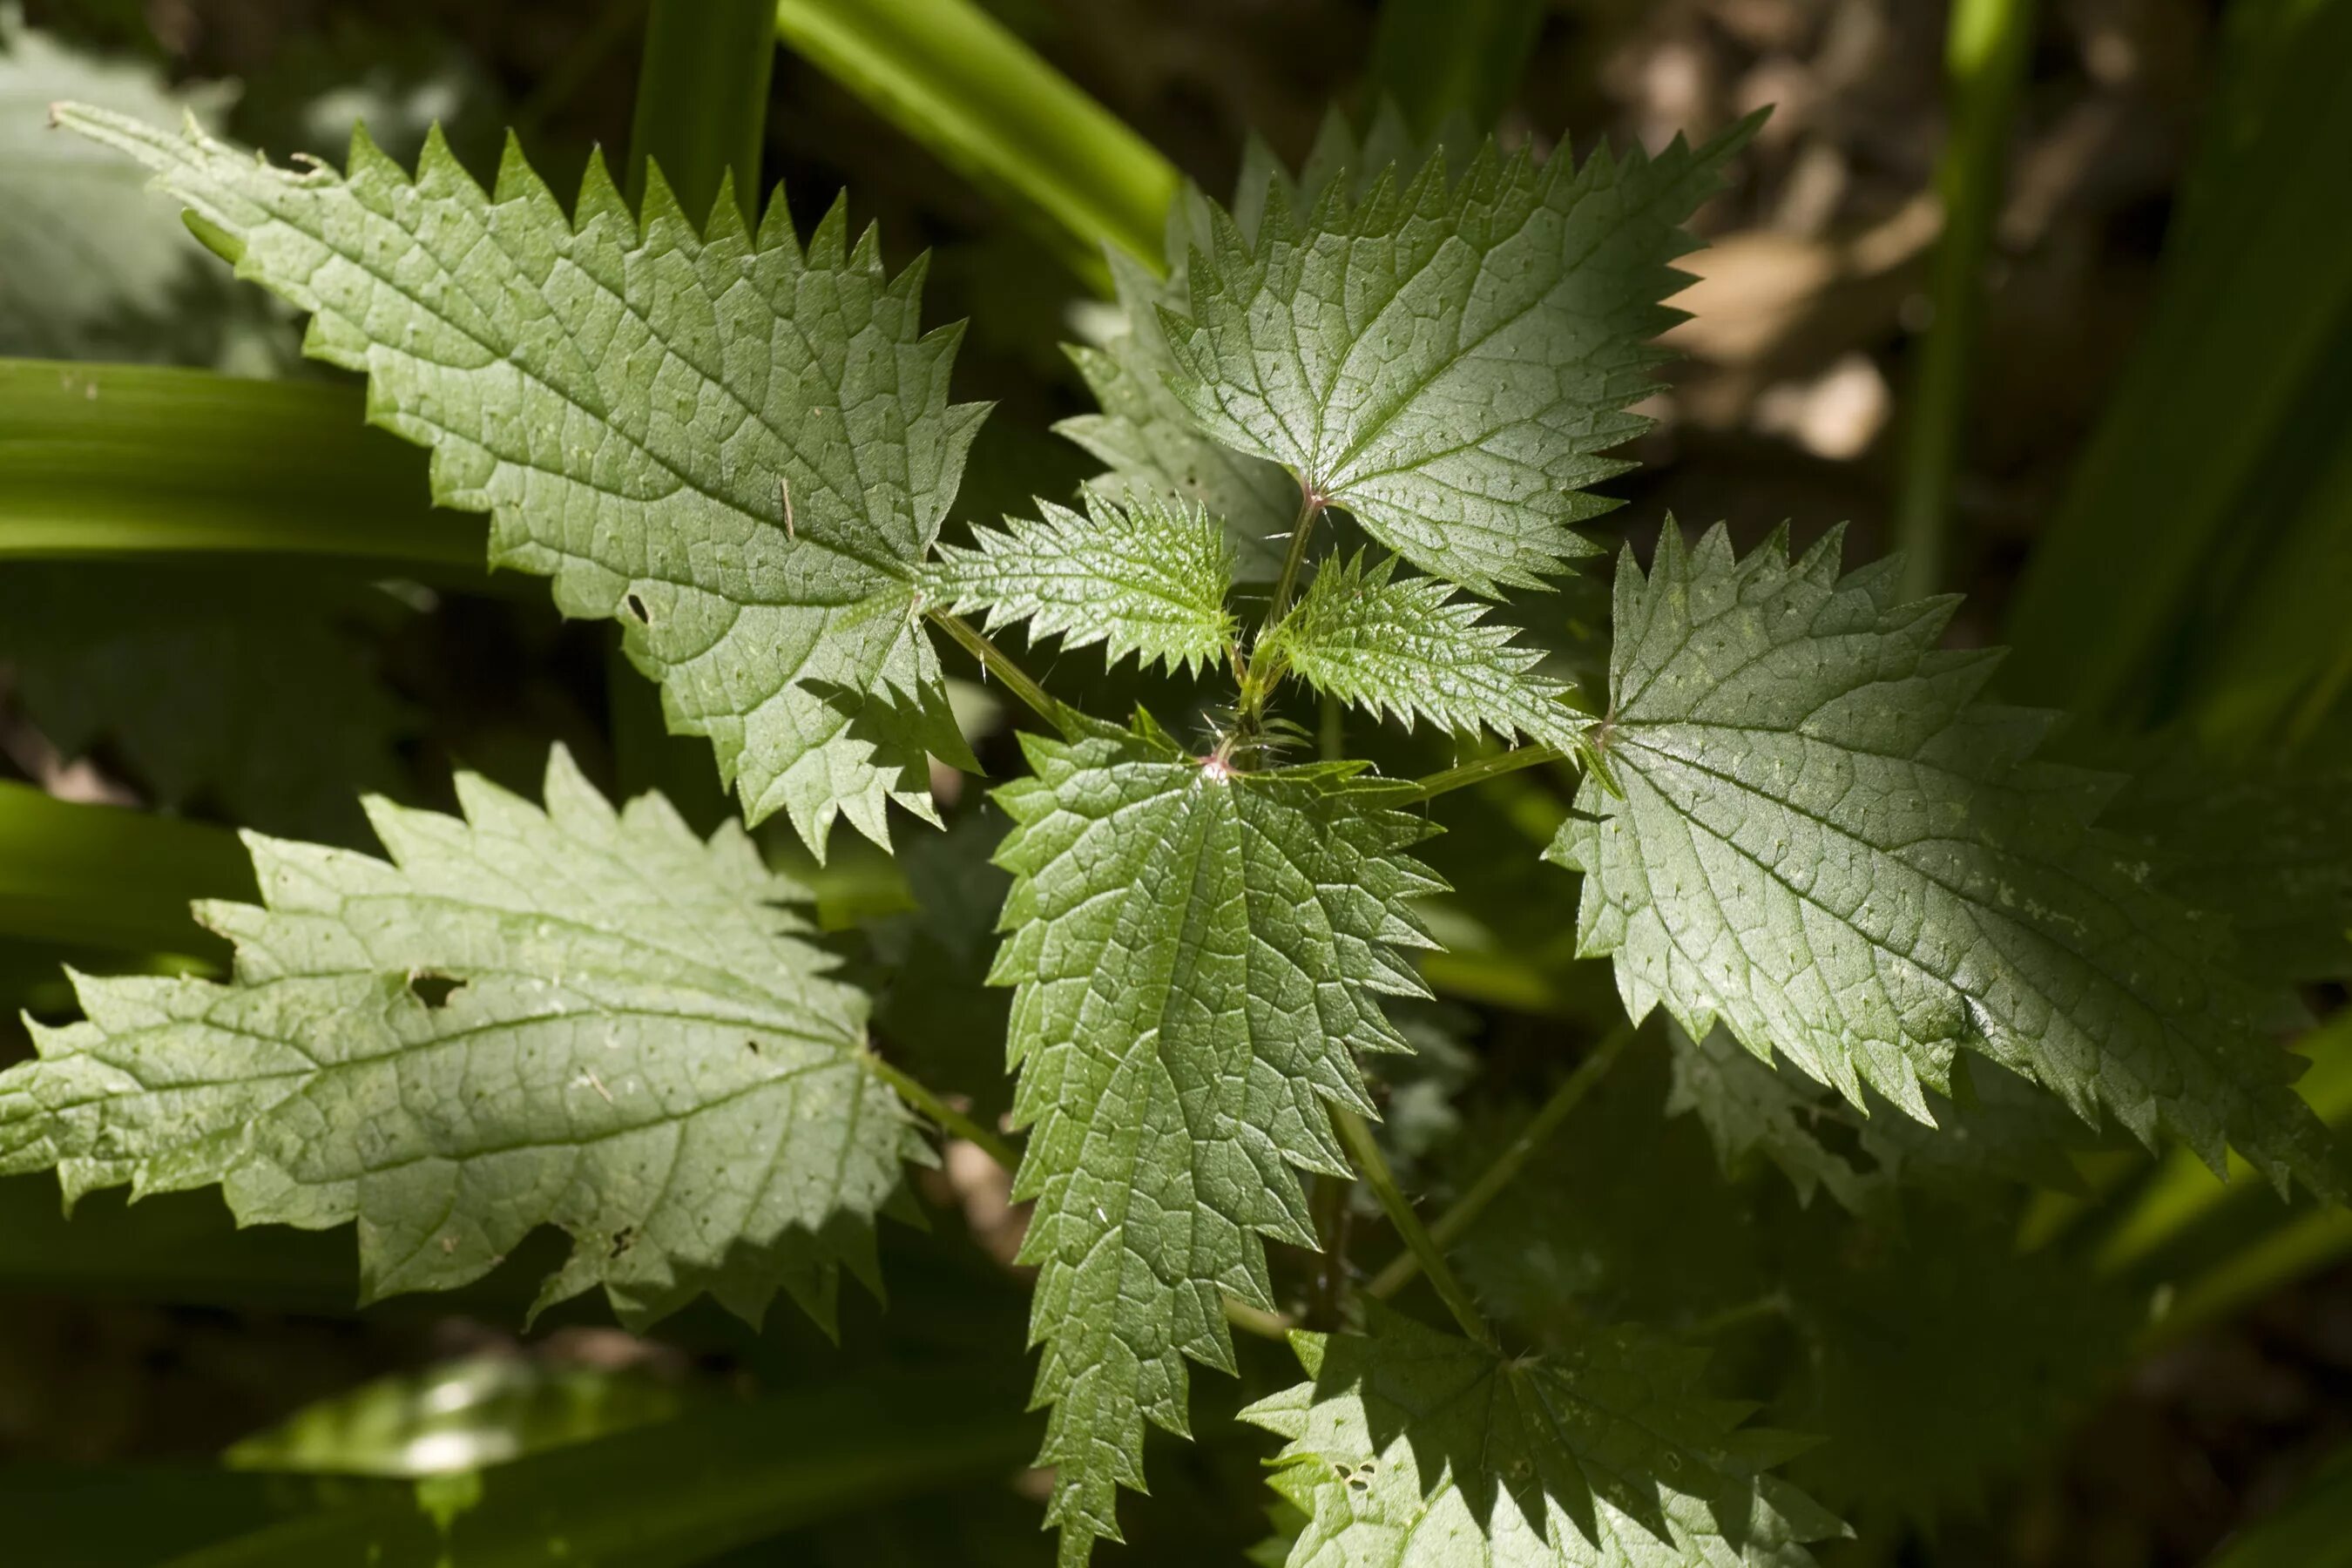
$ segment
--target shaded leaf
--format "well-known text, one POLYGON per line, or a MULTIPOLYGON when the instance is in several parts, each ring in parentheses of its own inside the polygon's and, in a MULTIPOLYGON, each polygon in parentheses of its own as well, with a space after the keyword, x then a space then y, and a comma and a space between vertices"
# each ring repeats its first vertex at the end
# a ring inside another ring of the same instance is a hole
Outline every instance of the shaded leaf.
POLYGON ((901 1160, 926 1156, 908 1117, 862 1061, 864 1005, 777 900, 798 897, 731 824, 703 844, 654 795, 615 813, 558 750, 549 763, 544 811, 467 774, 457 780, 465 819, 370 802, 392 863, 348 851, 249 837, 265 906, 205 903, 200 916, 237 945, 233 983, 141 976, 76 981, 88 1022, 34 1029, 38 1058, 0 1074, 0 1172, 57 1167, 68 1196, 127 1183, 142 1194, 220 1184, 239 1221, 319 1227, 358 1220, 362 1297, 455 1287, 488 1272, 539 1224, 558 1226, 573 1238, 571 1258, 541 1286, 540 1308, 601 1286, 625 1322, 648 1323, 705 1290, 754 1320, 780 1288, 829 1323, 841 1263, 873 1279, 871 1220, 899 1187, 901 1160))
POLYGON ((1627 556, 1619 569, 1610 714, 1596 733, 1614 790, 1591 776, 1548 856, 1585 874, 1578 922, 1582 952, 1614 955, 1621 993, 1637 1020, 1661 1003, 1696 1038, 1721 1020, 1751 1052, 1779 1053, 1860 1107, 1866 1087, 1924 1123, 1964 1049, 2050 1089, 2089 1123, 2109 1111, 2144 1142, 2168 1131, 2218 1168, 2230 1144, 2282 1184, 2291 1174, 2326 1194, 2342 1190, 2326 1130, 2289 1087, 2296 1065, 2263 1031, 2275 1007, 2216 961, 2227 931, 2184 910, 2157 887, 2134 847, 2091 826, 2109 790, 2103 778, 2032 759, 2048 716, 1977 701, 1998 654, 1935 648, 1953 601, 1897 604, 1886 563, 1840 577, 1835 533, 1791 564, 1780 541, 1737 561, 1720 527, 1689 552, 1670 526, 1649 575, 1627 556))

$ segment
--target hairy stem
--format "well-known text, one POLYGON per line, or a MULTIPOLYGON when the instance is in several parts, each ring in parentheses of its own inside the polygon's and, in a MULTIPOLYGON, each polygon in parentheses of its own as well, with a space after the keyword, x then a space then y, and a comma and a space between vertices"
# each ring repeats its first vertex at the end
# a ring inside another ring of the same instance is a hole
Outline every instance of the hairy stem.
MULTIPOLYGON (((1636 1028, 1628 1022, 1609 1033, 1539 1108, 1534 1116, 1453 1205, 1428 1228, 1431 1241, 1440 1248, 1455 1243, 1520 1173, 1533 1154, 1582 1101, 1635 1037, 1636 1028)), ((1423 1267, 1419 1253, 1410 1249, 1391 1262, 1364 1289, 1373 1298, 1386 1300, 1409 1282, 1423 1267)))
POLYGON ((1305 560, 1307 543, 1326 503, 1308 487, 1302 487, 1302 502, 1293 524, 1284 563, 1271 599, 1265 625, 1269 628, 1279 622, 1291 603, 1305 560))
POLYGON ((943 1131, 974 1144, 1008 1172, 1016 1168, 1022 1155, 1008 1141, 952 1107, 919 1081, 869 1052, 863 1058, 869 1070, 943 1131))
POLYGON ((1565 753, 1549 745, 1535 744, 1517 747, 1417 780, 1411 800, 1423 801, 1528 768, 1560 760, 1565 753))
POLYGON ((1066 728, 1070 713, 1068 707, 1052 695, 981 631, 958 616, 935 608, 926 611, 927 617, 976 658, 984 669, 1043 719, 1057 728, 1066 728))
POLYGON ((1354 1112, 1334 1105, 1331 1114, 1335 1131, 1412 1257, 1466 1335, 1489 1349, 1496 1348, 1496 1339, 1460 1279, 1454 1275, 1441 1248, 1420 1220, 1399 1186, 1367 1124, 1354 1112))

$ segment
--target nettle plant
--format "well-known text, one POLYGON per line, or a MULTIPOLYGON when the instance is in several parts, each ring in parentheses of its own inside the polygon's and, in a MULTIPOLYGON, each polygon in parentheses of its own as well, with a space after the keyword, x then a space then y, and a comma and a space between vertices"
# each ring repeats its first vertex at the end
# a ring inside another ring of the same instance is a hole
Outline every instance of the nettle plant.
POLYGON ((1887 1172, 1978 1165, 2035 1173, 2105 1120, 2339 1197, 2329 1141, 2214 928, 2164 892, 2140 845, 2095 826, 2107 784, 2035 756, 2049 718, 1985 700, 1994 654, 1938 648, 1951 601, 1901 602, 1886 562, 1843 573, 1834 532, 1801 554, 1664 529, 1649 568, 1619 553, 1606 689, 1575 690, 1494 605, 1580 570, 1659 353, 1685 229, 1753 128, 1651 156, 1409 150, 1391 122, 1364 145, 1335 128, 1300 177, 1255 155, 1233 207, 1187 193, 1172 217, 1168 277, 1114 254, 1124 328, 1077 360, 1104 408, 1068 432, 1109 467, 1079 498, 940 542, 982 407, 949 399, 958 330, 921 326, 919 265, 893 277, 836 205, 803 244, 779 199, 749 228, 730 190, 698 226, 656 175, 637 214, 596 163, 568 212, 511 147, 488 193, 435 140, 414 177, 359 138, 346 171, 277 168, 206 138, 66 106, 62 125, 148 164, 208 245, 310 317, 309 353, 367 377, 372 419, 430 450, 436 498, 489 516, 491 563, 547 576, 565 615, 616 618, 675 731, 708 738, 750 824, 781 814, 821 858, 837 818, 887 847, 891 804, 932 823, 931 760, 971 770, 935 638, 961 649, 1034 714, 995 862, 1012 875, 991 982, 1013 989, 1006 1055, 1018 1083, 1002 1134, 876 1047, 867 1008, 740 826, 699 839, 657 795, 614 809, 559 751, 537 805, 467 776, 462 817, 372 804, 388 857, 251 837, 262 902, 200 910, 236 948, 230 978, 79 978, 82 1021, 35 1030, 39 1057, 0 1076, 0 1170, 57 1169, 68 1193, 221 1186, 240 1222, 356 1226, 364 1295, 453 1288, 488 1273, 541 1226, 572 1237, 541 1307, 599 1288, 634 1329, 706 1292, 754 1321, 780 1291, 830 1325, 840 1271, 876 1280, 876 1227, 942 1130, 1018 1166, 1047 1502, 1066 1565, 1118 1536, 1119 1491, 1144 1487, 1147 1427, 1187 1433, 1190 1363, 1233 1371, 1235 1329, 1291 1337, 1306 1381, 1241 1413, 1276 1436, 1291 1563, 1799 1563, 1845 1527, 1777 1470, 1802 1445, 1715 1396, 1688 1342, 1627 1318, 1511 1344, 1487 1320, 1526 1249, 1464 1279, 1456 1234, 1423 1226, 1373 1133, 1366 1069, 1408 1050, 1391 1000, 1420 996, 1430 800, 1531 767, 1580 770, 1572 808, 1545 858, 1577 876, 1576 949, 1612 960, 1626 1021, 1673 1019, 1674 1091, 1728 1152, 1757 1151, 1857 1207, 1887 1172), (1200 714, 1083 713, 991 640, 1006 626, 1198 680, 1200 714), (1390 1267, 1302 1306, 1266 1250, 1334 1243, 1315 1193, 1360 1180, 1404 1244, 1390 1267), (1413 781, 1339 754, 1306 699, 1456 738, 1471 760, 1413 781), (1452 1329, 1380 1305, 1418 1272, 1452 1329))

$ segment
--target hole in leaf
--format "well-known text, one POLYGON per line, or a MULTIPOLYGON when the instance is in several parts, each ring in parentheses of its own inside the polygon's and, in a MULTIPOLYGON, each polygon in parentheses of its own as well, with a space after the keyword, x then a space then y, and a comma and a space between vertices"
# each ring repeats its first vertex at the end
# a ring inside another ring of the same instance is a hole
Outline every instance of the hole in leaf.
POLYGON ((450 996, 467 983, 459 979, 432 972, 422 972, 410 974, 407 989, 428 1008, 437 1009, 445 1006, 450 996))
POLYGON ((634 591, 625 596, 625 605, 628 614, 641 624, 650 625, 650 617, 648 610, 641 597, 634 591))

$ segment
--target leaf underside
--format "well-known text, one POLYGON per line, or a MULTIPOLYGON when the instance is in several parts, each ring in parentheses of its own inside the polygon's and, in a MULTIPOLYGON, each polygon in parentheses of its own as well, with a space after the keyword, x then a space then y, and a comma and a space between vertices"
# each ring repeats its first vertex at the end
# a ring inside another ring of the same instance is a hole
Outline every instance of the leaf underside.
POLYGON ((1287 1561, 1295 1568, 1810 1568, 1809 1542, 1843 1533, 1836 1520, 1769 1469, 1806 1445, 1780 1433, 1739 1426, 1749 1407, 1707 1398, 1699 1384, 1703 1355, 1622 1328, 1595 1330, 1572 1352, 1511 1359, 1373 1306, 1367 1308, 1368 1335, 1293 1335, 1310 1381, 1246 1409, 1244 1417, 1287 1439, 1273 1472, 1274 1486, 1308 1516, 1287 1561))
POLYGON ((933 652, 916 617, 915 572, 936 536, 984 408, 946 401, 957 330, 919 331, 920 265, 887 278, 871 229, 851 249, 845 209, 836 204, 803 250, 778 198, 754 237, 723 192, 702 237, 653 173, 640 224, 593 158, 574 214, 568 217, 510 139, 493 195, 484 194, 435 134, 414 179, 357 133, 348 173, 273 168, 189 128, 176 136, 106 111, 65 106, 60 122, 150 165, 160 186, 241 247, 237 269, 312 315, 305 352, 370 377, 370 419, 432 450, 433 495, 442 504, 491 514, 490 563, 549 576, 565 615, 620 618, 630 659, 660 683, 671 729, 709 738, 752 822, 781 809, 818 852, 837 816, 887 845, 886 802, 930 816, 926 752, 966 764, 933 652))
POLYGON ((1440 886, 1402 855, 1427 829, 1393 805, 1402 791, 1337 763, 1232 776, 1194 763, 1148 725, 1138 733, 1098 726, 1068 742, 1024 737, 1034 775, 996 792, 1014 825, 997 858, 1014 876, 992 983, 1016 985, 1009 1047, 1019 1073, 1013 1119, 1032 1129, 1013 1195, 1037 1201, 1020 1258, 1039 1268, 1031 1337, 1044 1347, 1034 1397, 1052 1410, 1040 1462, 1058 1472, 1047 1520, 1062 1528, 1062 1563, 1083 1564, 1096 1538, 1117 1538, 1117 1489, 1140 1487, 1144 1423, 1187 1431, 1185 1356, 1230 1372, 1234 1362, 1221 1297, 1272 1307, 1262 1237, 1316 1245, 1297 1169, 1346 1173, 1326 1106, 1370 1111, 1352 1052, 1404 1050, 1376 996, 1422 993, 1400 950, 1427 943, 1405 904, 1440 886))
POLYGON ((1600 151, 1578 166, 1565 150, 1539 166, 1525 152, 1505 160, 1487 145, 1454 178, 1440 153, 1403 184, 1391 172, 1360 195, 1334 179, 1301 216, 1285 184, 1270 182, 1254 234, 1221 213, 1189 260, 1184 313, 1164 313, 1161 326, 1176 364, 1170 387, 1205 433, 1228 448, 1276 463, 1422 570, 1491 597, 1504 586, 1535 587, 1593 548, 1571 529, 1614 504, 1584 492, 1629 465, 1601 455, 1648 427, 1627 408, 1651 389, 1656 335, 1679 316, 1659 302, 1689 280, 1668 264, 1695 245, 1680 226, 1719 183, 1719 166, 1753 132, 1748 121, 1696 153, 1679 140, 1656 158, 1600 151))
POLYGON ((2325 1194, 2341 1190, 2324 1127, 2291 1089, 2293 1060, 2263 1033, 2271 1005, 2217 961, 2227 933, 2159 891, 2136 847, 2091 826, 2107 790, 2102 778, 2032 759, 2049 716, 1977 701, 1998 654, 1936 649, 1952 601, 1896 604, 1886 562, 1840 578, 1835 533, 1791 564, 1780 540, 1738 560, 1720 527, 1691 552, 1670 525, 1646 577, 1628 555, 1618 570, 1610 712, 1597 735, 1615 792, 1590 775, 1549 857, 1585 874, 1578 923, 1581 952, 1614 956, 1621 993, 1637 1021, 1661 1002, 1695 1038, 1721 1020, 1751 1052, 1780 1053, 1861 1107, 1865 1086, 1916 1120, 1932 1120, 1924 1088, 1948 1094, 1956 1054, 1970 1049, 2053 1091, 2088 1123, 2110 1111, 2145 1142, 2168 1130, 2220 1169, 2228 1144, 2282 1183, 2291 1174, 2325 1194))
POLYGON ((464 820, 372 801, 369 813, 393 859, 248 836, 266 905, 202 904, 199 916, 237 947, 233 983, 145 976, 74 979, 87 1022, 32 1029, 39 1058, 0 1074, 0 1173, 57 1167, 68 1195, 129 1183, 138 1194, 220 1184, 238 1219, 316 1228, 357 1220, 362 1297, 452 1288, 488 1273, 539 1224, 558 1226, 574 1239, 570 1261, 545 1281, 535 1310, 601 1285, 625 1323, 642 1327, 704 1290, 755 1321, 780 1288, 829 1326, 840 1264, 874 1280, 872 1219, 899 1189, 902 1160, 926 1157, 908 1114, 863 1063, 864 1004, 778 900, 799 897, 731 823, 705 844, 656 795, 614 812, 560 750, 550 760, 544 811, 469 774, 458 777, 464 820))

